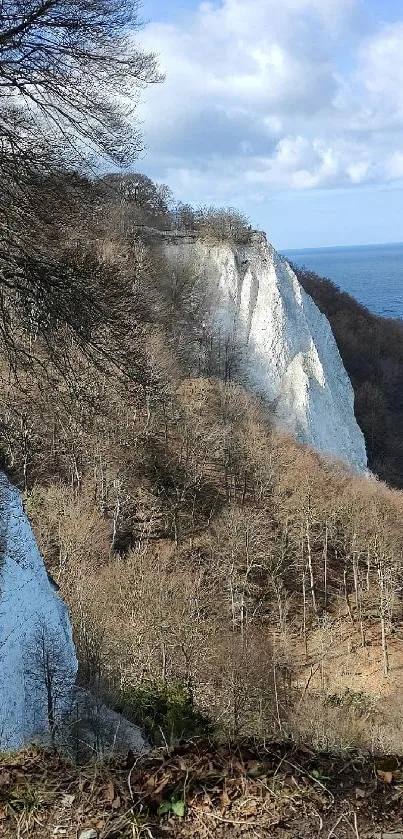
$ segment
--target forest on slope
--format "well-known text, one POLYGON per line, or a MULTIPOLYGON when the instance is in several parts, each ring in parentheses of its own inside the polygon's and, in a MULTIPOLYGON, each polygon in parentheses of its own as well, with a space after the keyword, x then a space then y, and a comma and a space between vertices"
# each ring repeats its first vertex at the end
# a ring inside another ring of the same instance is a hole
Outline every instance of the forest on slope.
POLYGON ((331 280, 317 276, 314 272, 292 265, 301 284, 330 322, 344 365, 354 388, 356 417, 365 437, 370 469, 383 480, 395 487, 403 488, 403 325, 401 321, 381 317, 373 314, 348 294, 340 290, 331 280))
POLYGON ((138 22, 134 5, 101 0, 77 4, 62 0, 4 3, 0 47, 2 144, 0 150, 0 409, 2 466, 21 490, 48 569, 70 607, 80 667, 79 683, 141 725, 152 742, 173 741, 213 730, 223 735, 303 738, 320 747, 359 745, 378 749, 403 748, 401 719, 392 697, 399 689, 398 641, 402 630, 401 572, 403 495, 374 480, 362 478, 300 446, 273 426, 268 410, 238 381, 236 348, 224 347, 210 317, 211 300, 193 265, 173 271, 150 236, 150 228, 190 230, 214 241, 248 241, 249 222, 233 209, 193 208, 174 202, 168 191, 141 175, 96 177, 94 156, 103 154, 115 167, 132 164, 142 145, 132 129, 121 96, 160 80, 154 56, 142 53, 126 35, 138 22), (387 689, 391 703, 381 700, 387 689))

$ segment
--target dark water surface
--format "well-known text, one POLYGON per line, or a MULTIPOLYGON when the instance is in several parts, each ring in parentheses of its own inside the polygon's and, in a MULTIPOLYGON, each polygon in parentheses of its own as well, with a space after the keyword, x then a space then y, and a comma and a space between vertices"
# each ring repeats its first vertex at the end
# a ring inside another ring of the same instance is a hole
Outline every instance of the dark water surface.
POLYGON ((314 271, 321 276, 327 277, 337 284, 341 289, 348 292, 373 312, 382 316, 403 319, 403 243, 396 244, 372 245, 283 251, 284 255, 291 261, 314 271))

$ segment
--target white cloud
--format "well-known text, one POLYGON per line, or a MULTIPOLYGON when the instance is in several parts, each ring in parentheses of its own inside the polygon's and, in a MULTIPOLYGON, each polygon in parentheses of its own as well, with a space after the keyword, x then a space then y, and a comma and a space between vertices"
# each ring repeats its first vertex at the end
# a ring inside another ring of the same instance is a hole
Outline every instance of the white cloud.
POLYGON ((365 95, 366 104, 372 115, 378 122, 382 121, 384 127, 403 126, 403 22, 384 27, 377 35, 365 41, 360 50, 360 61, 359 76, 365 95))
POLYGON ((403 178, 403 153, 400 151, 395 151, 387 158, 385 166, 385 173, 386 179, 391 181, 403 178))
POLYGON ((150 23, 144 34, 145 46, 158 53, 167 76, 165 84, 147 92, 143 110, 144 126, 149 148, 149 165, 156 177, 166 180, 178 193, 204 201, 234 201, 239 194, 259 197, 272 190, 348 186, 403 178, 403 30, 403 21, 383 26, 359 40, 356 15, 363 13, 360 0, 247 0, 202 2, 196 11, 177 24, 150 23))

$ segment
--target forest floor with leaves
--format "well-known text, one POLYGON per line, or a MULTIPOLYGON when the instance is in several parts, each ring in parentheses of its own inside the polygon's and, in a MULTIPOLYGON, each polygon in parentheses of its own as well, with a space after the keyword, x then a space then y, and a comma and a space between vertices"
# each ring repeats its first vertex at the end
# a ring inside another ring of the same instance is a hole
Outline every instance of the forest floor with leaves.
POLYGON ((158 839, 174 837, 181 839, 232 839, 270 837, 281 839, 310 839, 317 836, 326 839, 364 839, 372 837, 403 839, 403 759, 391 757, 375 758, 369 755, 316 753, 308 748, 286 743, 257 744, 250 741, 231 745, 201 740, 134 759, 131 755, 124 759, 77 767, 55 751, 34 748, 0 758, 0 838, 53 837, 104 839, 158 839))

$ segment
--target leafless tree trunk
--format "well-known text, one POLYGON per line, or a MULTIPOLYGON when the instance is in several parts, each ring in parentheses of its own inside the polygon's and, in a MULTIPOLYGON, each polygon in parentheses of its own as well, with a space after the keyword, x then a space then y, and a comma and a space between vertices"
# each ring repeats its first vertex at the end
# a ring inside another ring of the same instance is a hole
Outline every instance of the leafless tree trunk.
POLYGON ((328 523, 326 519, 325 528, 325 535, 323 547, 323 557, 324 579, 324 609, 326 612, 327 608, 328 593, 327 589, 328 567, 328 523))
POLYGON ((305 530, 307 550, 307 558, 309 574, 310 584, 310 590, 312 601, 313 608, 315 613, 316 617, 318 617, 318 612, 316 594, 316 589, 314 576, 314 572, 312 560, 312 555, 310 535, 310 526, 308 517, 306 517, 305 524, 305 530))
POLYGON ((387 640, 386 626, 387 606, 385 584, 385 576, 383 563, 383 559, 381 557, 378 561, 378 577, 380 597, 379 598, 379 615, 381 631, 382 661, 383 659, 383 673, 386 678, 389 674, 389 660, 387 640))

